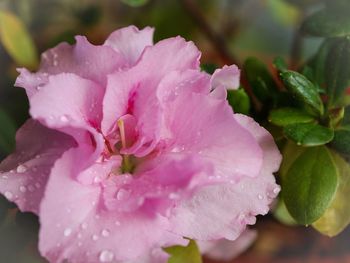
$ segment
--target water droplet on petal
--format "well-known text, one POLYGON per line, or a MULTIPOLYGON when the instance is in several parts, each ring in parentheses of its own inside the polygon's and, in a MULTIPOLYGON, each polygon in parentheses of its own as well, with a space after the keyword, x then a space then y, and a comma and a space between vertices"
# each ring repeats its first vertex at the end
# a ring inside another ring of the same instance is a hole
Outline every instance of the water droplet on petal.
POLYGON ((179 195, 175 193, 170 193, 168 197, 170 198, 168 199, 172 199, 172 200, 180 198, 179 197, 179 195))
POLYGON ((88 225, 88 224, 84 222, 84 223, 81 224, 81 228, 83 229, 87 229, 88 225))
POLYGON ((110 231, 107 229, 103 229, 101 233, 102 236, 104 237, 108 237, 110 235, 110 231))
POLYGON ((5 197, 9 200, 12 200, 13 198, 13 194, 11 192, 7 191, 4 193, 5 197))
POLYGON ((19 188, 22 193, 25 193, 27 190, 28 189, 24 186, 20 186, 20 188, 19 188))
POLYGON ((72 231, 72 229, 68 228, 64 230, 64 236, 69 237, 67 236, 71 235, 72 231))
POLYGON ((273 190, 273 192, 274 194, 278 194, 280 190, 280 187, 275 187, 273 190))
POLYGON ((119 201, 127 199, 130 195, 130 190, 127 190, 122 188, 119 190, 118 191, 116 195, 117 200, 119 200, 119 201))
POLYGON ((81 247, 82 245, 82 243, 80 242, 78 242, 78 247, 81 247))
POLYGON ((264 197, 260 194, 257 195, 259 196, 257 196, 259 200, 262 200, 263 198, 264 197))
POLYGON ((118 221, 115 221, 115 225, 120 226, 122 224, 118 221))
POLYGON ((35 187, 39 189, 41 187, 40 183, 36 182, 38 183, 35 183, 35 187))
POLYGON ((18 174, 19 173, 23 173, 27 171, 27 167, 24 165, 19 165, 16 170, 18 174))
POLYGON ((108 250, 103 250, 100 254, 99 258, 100 262, 111 262, 113 260, 114 256, 113 252, 112 252, 108 250))
POLYGON ((97 235, 93 235, 92 238, 92 240, 96 241, 97 239, 98 241, 98 236, 97 235))
POLYGON ((97 183, 101 182, 101 178, 97 176, 95 177, 94 177, 93 181, 95 182, 93 183, 97 183))
POLYGON ((64 115, 60 117, 60 121, 63 122, 68 122, 68 120, 67 116, 64 115))

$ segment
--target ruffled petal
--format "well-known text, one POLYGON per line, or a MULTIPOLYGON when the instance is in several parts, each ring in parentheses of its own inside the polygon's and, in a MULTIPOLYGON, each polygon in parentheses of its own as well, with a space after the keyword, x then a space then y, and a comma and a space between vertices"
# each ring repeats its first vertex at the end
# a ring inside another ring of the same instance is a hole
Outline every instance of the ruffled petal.
POLYGON ((240 83, 240 71, 236 65, 233 65, 229 66, 225 65, 223 68, 217 69, 215 71, 212 76, 211 81, 211 85, 213 89, 215 89, 221 86, 225 88, 226 89, 236 89, 239 87, 240 83))
MULTIPOLYGON (((277 170, 281 161, 281 156, 274 142, 272 137, 265 129, 261 127, 251 118, 241 115, 236 114, 235 119, 250 133, 255 137, 260 146, 263 150, 263 164, 260 172, 257 177, 243 177, 237 182, 232 181, 231 184, 224 184, 205 187, 198 191, 190 201, 184 202, 175 208, 173 220, 173 231, 188 237, 203 240, 210 240, 224 238, 231 240, 235 240, 242 232, 246 227, 247 224, 254 224, 256 220, 255 216, 259 214, 266 214, 269 209, 269 205, 279 192, 280 188, 275 182, 275 179, 272 173, 277 170)), ((238 148, 234 148, 239 152, 238 148)))
POLYGON ((38 209, 43 196, 47 181, 52 167, 56 160, 67 150, 75 145, 74 140, 69 136, 57 131, 49 129, 43 126, 38 122, 30 119, 19 129, 16 136, 17 144, 16 151, 5 159, 0 165, 0 192, 7 197, 9 201, 13 201, 17 204, 21 211, 29 211, 38 214, 38 209))
POLYGON ((25 88, 28 96, 29 97, 33 96, 44 85, 48 82, 49 76, 64 73, 73 73, 81 77, 94 81, 103 87, 106 85, 107 75, 113 72, 127 67, 127 62, 123 56, 108 46, 98 46, 92 45, 84 36, 76 36, 76 45, 70 45, 66 43, 63 43, 43 53, 41 57, 41 62, 39 71, 36 73, 31 73, 25 69, 19 69, 20 75, 16 81, 16 86, 25 88))
POLYGON ((108 37, 104 44, 105 46, 109 46, 111 47, 124 57, 125 61, 127 61, 128 66, 131 66, 135 64, 141 55, 145 47, 153 45, 153 38, 154 28, 148 27, 141 30, 134 26, 130 26, 115 31, 108 37))
POLYGON ((169 227, 167 219, 157 214, 144 213, 140 211, 133 213, 119 213, 106 210, 100 199, 101 195, 101 187, 97 185, 83 185, 73 179, 72 173, 76 172, 76 164, 81 165, 79 147, 68 151, 56 162, 53 168, 40 209, 40 218, 41 226, 39 240, 39 250, 51 262, 60 262, 66 259, 71 262, 96 262, 100 261, 111 262, 130 262, 150 253, 154 248, 157 255, 159 248, 176 244, 186 244, 187 240, 166 231, 169 227))
POLYGON ((104 140, 98 132, 102 116, 102 101, 104 93, 103 88, 91 81, 69 73, 64 73, 49 77, 49 82, 38 92, 30 98, 30 113, 33 118, 43 123, 47 126, 64 132, 74 137, 79 144, 86 147, 90 146, 92 152, 96 150, 96 154, 100 154, 104 147, 104 140))
POLYGON ((214 241, 201 241, 197 242, 198 245, 202 254, 206 255, 210 259, 221 261, 230 261, 244 252, 250 247, 257 237, 257 232, 254 230, 246 229, 235 241, 225 240, 227 239, 222 239, 214 241))
POLYGON ((215 166, 215 176, 227 181, 232 181, 237 180, 243 176, 254 177, 258 175, 262 164, 262 151, 259 145, 253 136, 243 128, 234 118, 231 108, 226 101, 214 99, 207 95, 189 92, 181 94, 174 102, 168 104, 164 113, 165 125, 171 134, 171 137, 167 138, 169 151, 182 153, 187 152, 194 153, 215 166))
POLYGON ((103 104, 103 109, 102 131, 106 136, 116 128, 117 119, 126 114, 130 114, 136 117, 137 121, 137 127, 139 131, 139 139, 134 143, 140 145, 132 154, 139 155, 136 150, 140 150, 144 155, 155 147, 154 141, 159 140, 159 132, 161 128, 161 109, 155 92, 160 81, 170 71, 178 70, 181 71, 189 69, 198 69, 200 53, 192 42, 186 42, 183 38, 177 37, 158 42, 156 45, 147 47, 143 53, 138 63, 132 68, 125 72, 118 72, 109 76, 106 93, 103 104), (148 69, 157 69, 151 71, 148 69))

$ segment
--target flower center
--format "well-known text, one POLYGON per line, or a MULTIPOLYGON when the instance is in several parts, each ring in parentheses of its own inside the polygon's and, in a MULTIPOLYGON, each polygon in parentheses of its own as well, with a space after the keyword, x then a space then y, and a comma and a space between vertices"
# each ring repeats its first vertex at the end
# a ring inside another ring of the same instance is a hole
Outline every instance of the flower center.
MULTIPOLYGON (((122 157, 122 163, 120 169, 120 171, 122 174, 129 173, 131 174, 134 170, 135 168, 135 164, 134 159, 131 155, 125 154, 121 154, 120 152, 120 154, 122 157)), ((125 149, 127 147, 126 140, 125 128, 124 121, 121 119, 120 118, 117 122, 117 123, 119 130, 122 147, 123 148, 125 149)))

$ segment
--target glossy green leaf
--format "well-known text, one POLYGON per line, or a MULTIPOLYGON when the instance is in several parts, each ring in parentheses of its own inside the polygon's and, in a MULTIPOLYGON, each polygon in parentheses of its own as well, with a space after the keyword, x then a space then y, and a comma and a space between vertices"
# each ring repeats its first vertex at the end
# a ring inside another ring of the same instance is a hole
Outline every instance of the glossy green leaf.
POLYGON ((274 67, 280 72, 282 72, 288 70, 288 68, 287 64, 283 58, 281 57, 276 57, 273 62, 274 67))
POLYGON ((11 13, 0 9, 0 40, 8 53, 15 61, 18 65, 23 66, 30 68, 35 68, 38 64, 38 58, 37 51, 32 39, 21 20, 18 17, 11 13))
POLYGON ((228 90, 227 93, 227 99, 229 103, 233 109, 235 113, 249 114, 250 106, 250 100, 247 94, 244 89, 240 88, 241 89, 233 90, 228 90))
POLYGON ((276 207, 273 212, 274 217, 279 221, 284 224, 289 225, 296 225, 297 223, 290 214, 287 209, 283 200, 284 199, 280 199, 276 207))
POLYGON ((302 31, 307 34, 315 36, 326 37, 339 37, 346 36, 350 35, 350 17, 347 12, 332 12, 328 9, 323 9, 308 17, 304 22, 302 26, 302 31))
POLYGON ((279 173, 281 176, 282 182, 284 178, 285 178, 288 171, 291 166, 294 162, 307 148, 300 146, 296 145, 293 141, 288 140, 286 144, 283 149, 282 154, 283 155, 282 162, 279 173))
POLYGON ((334 236, 338 234, 347 227, 350 223, 350 204, 349 200, 350 192, 350 165, 336 153, 332 152, 333 160, 334 160, 339 172, 339 183, 336 194, 332 203, 321 217, 317 221, 313 223, 313 227, 323 234, 330 236, 334 236))
POLYGON ((341 99, 344 94, 345 89, 350 86, 350 39, 341 39, 335 42, 334 42, 328 54, 326 64, 326 69, 325 73, 327 92, 329 96, 329 104, 332 105, 337 103, 341 99))
POLYGON ((287 208, 289 212, 298 223, 307 225, 313 223, 322 216, 333 200, 338 186, 338 171, 330 152, 325 146, 307 148, 292 164, 287 173, 283 183, 283 192, 282 194, 287 208))
POLYGON ((294 124, 288 125, 284 127, 284 132, 285 136, 295 142, 296 144, 306 146, 316 146, 325 144, 333 140, 334 135, 334 131, 331 129, 317 124, 311 123, 298 123, 294 124))
POLYGON ((307 123, 315 121, 314 117, 303 111, 295 108, 282 108, 274 110, 270 111, 269 120, 270 122, 278 126, 286 126, 291 124, 302 123, 307 123))
POLYGON ((276 91, 277 89, 276 85, 266 66, 262 62, 255 58, 248 58, 245 62, 243 68, 246 74, 249 83, 253 91, 256 96, 260 101, 264 102, 270 99, 276 91))
POLYGON ((280 74, 282 80, 289 91, 295 95, 297 99, 308 105, 311 109, 313 111, 321 115, 323 114, 324 110, 322 101, 317 89, 314 84, 310 81, 304 76, 297 72, 291 71, 285 71, 280 74))
POLYGON ((120 0, 124 3, 130 6, 135 7, 139 7, 144 5, 147 4, 149 0, 120 0))
POLYGON ((169 263, 185 263, 183 262, 190 263, 202 263, 202 260, 200 252, 196 243, 192 240, 191 239, 187 247, 181 246, 175 246, 163 249, 170 255, 168 262, 169 263))
POLYGON ((340 153, 349 155, 350 153, 350 127, 346 127, 335 130, 334 137, 334 138, 331 143, 331 146, 340 153))
POLYGON ((0 110, 0 152, 7 154, 11 152, 14 148, 15 143, 15 139, 16 127, 14 123, 7 113, 1 109, 0 110))

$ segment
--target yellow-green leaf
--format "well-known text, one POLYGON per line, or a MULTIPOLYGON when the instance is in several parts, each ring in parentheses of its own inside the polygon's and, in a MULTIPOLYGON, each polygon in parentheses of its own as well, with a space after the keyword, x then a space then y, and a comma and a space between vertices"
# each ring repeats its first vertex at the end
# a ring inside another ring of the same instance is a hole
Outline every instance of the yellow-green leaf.
POLYGON ((8 53, 14 60, 19 66, 23 66, 34 69, 38 64, 38 54, 35 46, 32 39, 27 30, 25 26, 19 18, 13 14, 7 11, 0 10, 0 40, 2 44, 8 53))
POLYGON ((170 256, 168 263, 185 263, 183 262, 190 263, 202 263, 202 259, 197 244, 192 240, 191 239, 187 247, 181 246, 175 246, 169 247, 164 249, 170 256))
POLYGON ((342 158, 334 152, 332 152, 333 159, 338 169, 339 173, 339 183, 337 191, 334 199, 330 206, 325 212, 313 225, 315 229, 324 234, 330 236, 334 236, 340 233, 345 227, 349 225, 350 221, 350 204, 349 200, 350 192, 350 165, 342 158))

